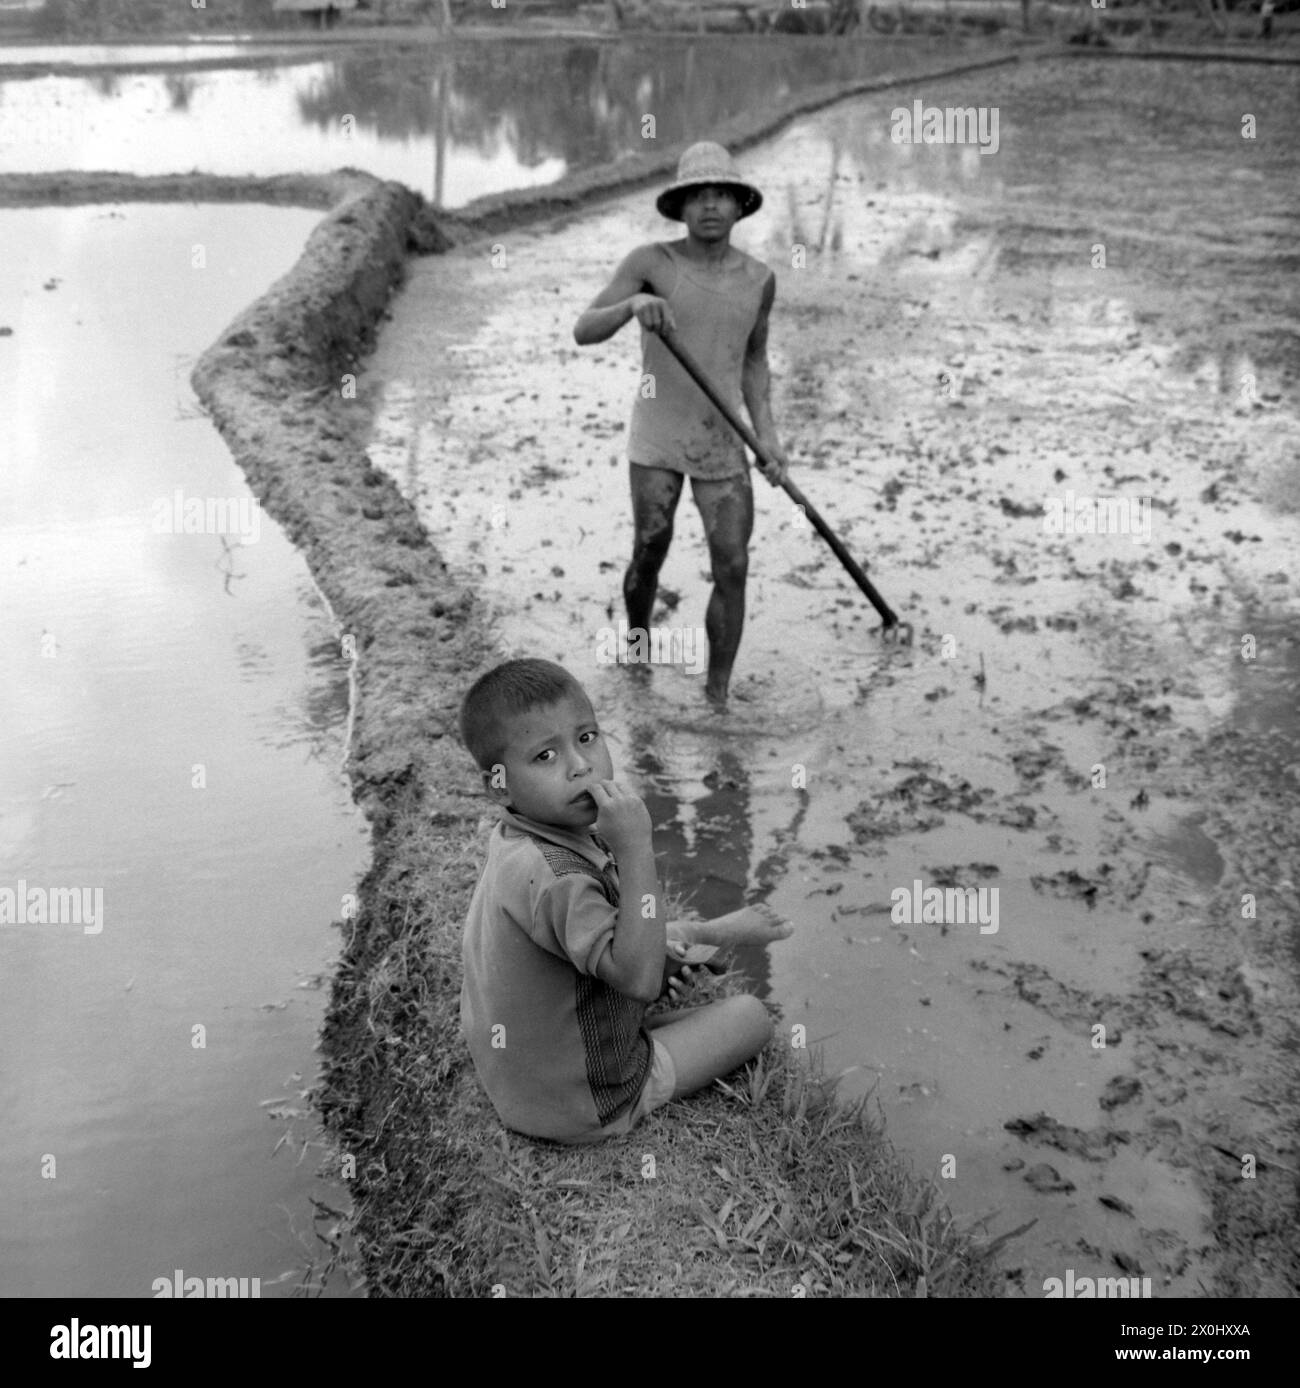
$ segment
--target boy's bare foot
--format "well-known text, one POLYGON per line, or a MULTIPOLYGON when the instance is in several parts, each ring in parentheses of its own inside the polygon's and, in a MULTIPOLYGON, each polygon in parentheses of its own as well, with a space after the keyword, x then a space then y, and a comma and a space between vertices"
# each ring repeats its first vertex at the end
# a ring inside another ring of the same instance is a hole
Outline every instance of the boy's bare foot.
POLYGON ((725 946, 751 945, 762 946, 787 938, 795 932, 793 925, 783 920, 765 903, 744 908, 709 921, 686 921, 674 923, 674 936, 690 944, 725 946))

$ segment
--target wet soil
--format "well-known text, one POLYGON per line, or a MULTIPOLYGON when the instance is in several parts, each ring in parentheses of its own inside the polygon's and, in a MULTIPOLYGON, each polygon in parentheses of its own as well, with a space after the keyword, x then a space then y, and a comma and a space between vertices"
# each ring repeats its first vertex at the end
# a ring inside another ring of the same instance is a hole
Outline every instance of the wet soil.
MULTIPOLYGON (((406 499, 368 456, 374 401, 353 389, 356 365, 369 346, 409 255, 448 248, 443 226, 407 189, 349 174, 340 201, 310 236, 298 265, 225 330, 194 371, 195 386, 260 501, 302 549, 355 654, 350 775, 356 799, 371 821, 374 852, 355 915, 344 915, 345 942, 323 1038, 328 1070, 317 1100, 340 1150, 360 1164, 350 1180, 356 1204, 355 1233, 366 1274, 375 1289, 421 1294, 483 1289, 471 1266, 453 1270, 411 1258, 416 1245, 393 1234, 405 1226, 420 1172, 441 1173, 429 1187, 438 1210, 422 1208, 417 1218, 436 1221, 440 1248, 464 1237, 481 1213, 481 1196, 463 1196, 467 1135, 454 1130, 466 1115, 455 1016, 458 981, 444 937, 454 942, 459 914, 447 917, 446 902, 466 900, 474 879, 481 803, 462 777, 463 753, 453 737, 460 690, 491 657, 489 613, 475 591, 454 578, 406 499), (417 960, 410 952, 416 936, 426 942, 417 960)), ((580 175, 544 195, 547 208, 601 195, 618 176, 580 175)), ((524 199, 504 208, 494 199, 483 218, 522 221, 531 214, 524 199)), ((249 179, 232 184, 231 195, 257 197, 266 180, 249 179)), ((337 1227, 326 1241, 346 1260, 345 1237, 337 1227)), ((788 103, 769 120, 789 119, 788 103)), ((111 181, 95 192, 114 197, 111 181)))
MULTIPOLYGON (((848 1091, 873 1088, 893 1136, 963 1214, 994 1214, 994 1232, 1036 1221, 1008 1250, 1008 1289, 1036 1296, 1050 1275, 1151 1275, 1157 1294, 1282 1295, 1296 1288, 1296 845, 1300 840, 1295 567, 1300 499, 1294 216, 1295 83, 1271 68, 1067 63, 985 73, 853 101, 806 119, 744 156, 769 205, 735 240, 778 270, 772 344, 776 415, 802 484, 917 634, 911 648, 882 647, 872 614, 783 496, 756 480, 758 518, 735 704, 724 718, 705 710, 701 676, 667 665, 642 678, 601 662, 602 629, 617 625, 630 532, 623 444, 640 357, 630 330, 598 348, 576 349, 570 326, 628 247, 666 234, 644 192, 528 230, 501 217, 488 238, 416 264, 358 389, 377 413, 368 456, 414 505, 455 582, 493 612, 500 651, 557 657, 587 684, 616 746, 616 762, 647 796, 666 873, 706 914, 766 898, 799 925, 794 939, 749 962, 755 983, 824 1044, 848 1091), (891 143, 890 109, 912 102, 1001 109, 1001 151, 891 143), (926 884, 999 888, 999 929, 894 923, 890 893, 926 884), (1150 535, 1048 533, 1044 516, 1068 496, 1145 498, 1150 535)), ((709 586, 699 522, 684 499, 657 621, 699 627, 709 586)))

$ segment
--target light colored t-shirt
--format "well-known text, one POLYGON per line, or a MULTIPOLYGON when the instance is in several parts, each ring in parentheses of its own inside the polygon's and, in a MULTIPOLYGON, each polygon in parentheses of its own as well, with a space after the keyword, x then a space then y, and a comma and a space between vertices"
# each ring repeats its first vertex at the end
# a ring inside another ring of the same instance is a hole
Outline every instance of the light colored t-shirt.
POLYGON ((461 997, 461 1025, 479 1078, 503 1123, 524 1134, 566 1142, 594 1141, 624 1128, 651 1070, 652 1044, 643 1024, 646 1005, 617 991, 595 975, 594 968, 614 932, 618 914, 618 872, 611 854, 594 837, 543 824, 504 810, 489 839, 486 864, 470 904, 463 940, 464 980, 461 997))
MULTIPOLYGON (((746 474, 745 448, 735 432, 656 334, 642 329, 642 387, 635 398, 629 430, 628 456, 631 463, 668 469, 704 480, 718 480, 746 474), (643 383, 653 377, 654 395, 648 396, 643 383)), ((678 335, 723 399, 743 419, 742 375, 749 339, 757 322, 770 270, 747 254, 725 272, 713 273, 684 258, 667 243, 657 244, 665 259, 663 279, 673 287, 664 297, 672 309, 678 335)))

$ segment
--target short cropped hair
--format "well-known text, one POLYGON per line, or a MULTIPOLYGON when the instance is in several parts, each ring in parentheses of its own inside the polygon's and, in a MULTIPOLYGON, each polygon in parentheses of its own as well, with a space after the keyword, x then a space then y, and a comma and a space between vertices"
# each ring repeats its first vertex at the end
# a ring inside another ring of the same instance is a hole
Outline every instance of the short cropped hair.
POLYGON ((495 667, 479 678, 466 693, 462 702, 459 721, 461 739, 480 769, 489 770, 503 759, 507 739, 506 720, 539 707, 551 705, 573 694, 589 702, 581 683, 559 664, 536 658, 510 660, 495 667))

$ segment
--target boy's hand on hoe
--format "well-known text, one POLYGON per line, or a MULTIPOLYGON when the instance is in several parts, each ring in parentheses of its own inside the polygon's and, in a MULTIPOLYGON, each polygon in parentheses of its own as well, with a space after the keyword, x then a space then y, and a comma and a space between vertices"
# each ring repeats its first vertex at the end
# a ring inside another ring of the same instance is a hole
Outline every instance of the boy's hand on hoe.
POLYGON ((650 331, 662 334, 666 331, 675 331, 676 326, 672 311, 666 300, 654 295, 640 293, 632 296, 629 302, 632 314, 643 327, 650 331))
POLYGON ((639 795, 611 779, 592 782, 588 790, 597 807, 598 815, 594 828, 609 844, 616 857, 641 849, 650 850, 652 826, 649 813, 639 795))

